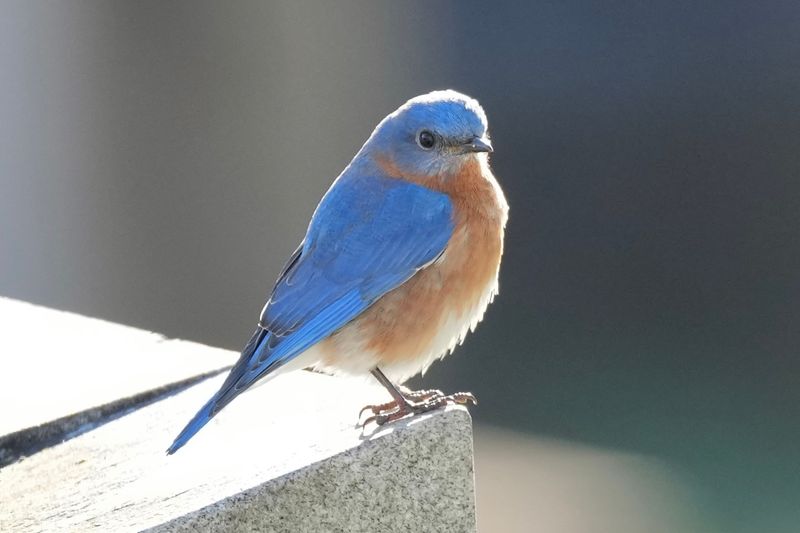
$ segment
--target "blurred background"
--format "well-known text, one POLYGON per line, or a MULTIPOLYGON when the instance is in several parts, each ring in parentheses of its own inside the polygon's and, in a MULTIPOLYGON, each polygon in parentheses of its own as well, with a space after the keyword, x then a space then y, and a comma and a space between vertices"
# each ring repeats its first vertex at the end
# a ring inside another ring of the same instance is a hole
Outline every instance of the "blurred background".
POLYGON ((616 531, 795 532, 800 526, 800 214, 800 4, 795 1, 581 1, 336 3, 60 2, 3 0, 0 9, 0 294, 236 350, 243 346, 283 261, 300 240, 317 201, 383 116, 414 95, 449 86, 478 98, 487 111, 496 151, 491 161, 512 205, 499 297, 478 329, 454 355, 413 384, 475 392, 479 523, 483 531, 616 531))

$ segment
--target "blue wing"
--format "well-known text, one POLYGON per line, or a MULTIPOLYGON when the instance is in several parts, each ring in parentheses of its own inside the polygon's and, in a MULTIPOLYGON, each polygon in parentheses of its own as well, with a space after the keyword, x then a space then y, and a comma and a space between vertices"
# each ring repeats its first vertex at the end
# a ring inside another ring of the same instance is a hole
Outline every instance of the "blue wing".
POLYGON ((179 435, 167 452, 171 454, 182 446, 221 409, 252 384, 347 324, 383 295, 400 285, 442 253, 453 231, 452 204, 446 195, 401 180, 371 177, 349 177, 345 175, 328 191, 315 212, 303 243, 287 262, 262 312, 259 326, 223 385, 179 435))

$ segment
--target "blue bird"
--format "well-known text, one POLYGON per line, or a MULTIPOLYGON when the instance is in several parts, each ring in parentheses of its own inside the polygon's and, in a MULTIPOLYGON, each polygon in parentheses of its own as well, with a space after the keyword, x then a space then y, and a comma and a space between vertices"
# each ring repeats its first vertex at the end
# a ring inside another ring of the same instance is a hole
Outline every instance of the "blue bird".
POLYGON ((367 420, 382 424, 453 403, 476 403, 470 393, 444 394, 437 390, 412 392, 400 385, 454 349, 475 326, 498 291, 498 277, 509 205, 489 166, 488 153, 492 151, 485 112, 476 100, 448 89, 414 97, 384 119, 326 193, 314 213, 304 239, 283 268, 262 311, 258 326, 218 392, 205 404, 177 437, 166 453, 175 453, 225 406, 253 384, 291 370, 311 368, 330 373, 353 375, 373 374, 392 396, 392 402, 365 407, 374 414, 367 420))

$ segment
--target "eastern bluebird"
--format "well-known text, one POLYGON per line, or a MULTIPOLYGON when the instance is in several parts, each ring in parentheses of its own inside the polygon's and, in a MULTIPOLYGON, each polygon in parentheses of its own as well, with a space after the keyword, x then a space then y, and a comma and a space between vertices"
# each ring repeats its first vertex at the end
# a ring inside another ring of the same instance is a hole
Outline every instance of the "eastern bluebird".
POLYGON ((285 265, 260 316, 258 327, 218 392, 199 411, 166 451, 172 455, 234 398, 256 382, 291 370, 311 368, 330 373, 355 375, 372 373, 394 398, 390 403, 365 407, 374 413, 368 420, 381 424, 453 403, 476 403, 471 393, 445 395, 439 391, 411 391, 399 385, 451 352, 477 324, 498 290, 498 278, 508 206, 502 190, 490 170, 487 153, 492 152, 485 113, 477 101, 453 90, 437 91, 411 99, 380 122, 362 148, 335 181, 317 206, 303 241, 285 265))

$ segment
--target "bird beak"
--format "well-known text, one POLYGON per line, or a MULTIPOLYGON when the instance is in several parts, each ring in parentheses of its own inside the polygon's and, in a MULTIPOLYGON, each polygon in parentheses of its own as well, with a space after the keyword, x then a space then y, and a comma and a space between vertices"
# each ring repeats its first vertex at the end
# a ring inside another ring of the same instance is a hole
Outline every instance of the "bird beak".
POLYGON ((464 146, 465 151, 474 153, 483 152, 490 153, 494 151, 490 142, 487 138, 475 137, 466 143, 464 146))

